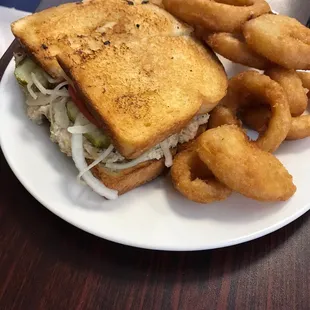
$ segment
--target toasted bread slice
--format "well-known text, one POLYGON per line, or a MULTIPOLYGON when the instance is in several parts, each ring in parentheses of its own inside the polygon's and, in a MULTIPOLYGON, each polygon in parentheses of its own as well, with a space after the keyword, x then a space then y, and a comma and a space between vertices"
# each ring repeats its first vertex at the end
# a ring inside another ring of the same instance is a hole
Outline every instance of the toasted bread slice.
MULTIPOLYGON (((134 167, 114 172, 106 168, 102 165, 98 165, 91 169, 94 176, 100 180, 104 185, 111 189, 117 190, 120 195, 140 186, 153 180, 162 174, 167 169, 165 165, 165 159, 161 158, 160 160, 151 160, 141 163, 134 167)), ((200 126, 199 130, 196 137, 206 130, 204 126, 200 126)), ((177 153, 177 148, 173 148, 171 152, 173 156, 177 153)), ((92 160, 87 160, 90 165, 92 160)))
POLYGON ((125 193, 146 183, 151 181, 156 178, 164 172, 165 168, 164 159, 159 160, 153 160, 142 163, 135 167, 120 171, 116 172, 113 172, 104 168, 103 166, 97 165, 92 169, 92 173, 106 186, 111 189, 114 189, 118 191, 120 195, 125 193))
POLYGON ((136 1, 137 4, 133 5, 134 1, 118 0, 93 0, 76 3, 69 3, 48 9, 23 18, 13 23, 11 27, 14 35, 18 38, 22 45, 39 65, 53 77, 58 78, 62 76, 62 71, 57 62, 55 56, 60 52, 66 51, 68 47, 74 50, 82 50, 87 53, 91 53, 101 48, 107 43, 112 34, 120 40, 126 41, 132 37, 140 38, 149 36, 160 35, 180 35, 193 31, 190 27, 179 22, 168 13, 154 5, 149 4, 145 4, 145 1, 136 1))
POLYGON ((192 29, 179 21, 157 6, 140 1, 132 6, 133 1, 117 0, 93 0, 79 4, 67 4, 38 13, 15 22, 12 26, 13 33, 41 66, 54 77, 60 77, 63 73, 56 60, 56 56, 62 67, 73 80, 77 90, 101 125, 110 135, 116 148, 126 158, 133 159, 186 126, 196 113, 205 113, 211 110, 226 93, 227 79, 224 69, 214 54, 189 35, 192 29))
POLYGON ((137 157, 169 136, 180 131, 198 112, 203 104, 206 108, 205 112, 210 111, 226 93, 227 83, 226 74, 214 54, 190 36, 155 36, 126 42, 116 42, 110 41, 110 45, 90 56, 83 53, 63 54, 58 55, 59 63, 73 81, 80 96, 101 125, 110 135, 115 146, 124 157, 131 159, 137 157))

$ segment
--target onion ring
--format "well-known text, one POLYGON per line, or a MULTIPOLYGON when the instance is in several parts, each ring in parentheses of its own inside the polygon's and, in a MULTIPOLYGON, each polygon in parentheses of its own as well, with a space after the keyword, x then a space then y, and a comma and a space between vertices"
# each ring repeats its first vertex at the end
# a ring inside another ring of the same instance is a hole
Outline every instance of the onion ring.
POLYGON ((193 0, 189 1, 179 0, 163 0, 164 8, 173 15, 190 24, 202 26, 203 28, 217 32, 236 32, 241 30, 244 23, 251 19, 271 11, 270 7, 266 1, 262 0, 193 0))
POLYGON ((232 62, 241 64, 246 66, 263 70, 271 66, 271 63, 265 58, 252 51, 240 36, 236 34, 230 33, 215 33, 205 36, 204 38, 206 42, 214 51, 227 59, 231 60, 232 62))
POLYGON ((302 139, 308 137, 310 137, 310 115, 303 115, 301 116, 292 118, 292 121, 290 130, 286 138, 286 140, 297 140, 302 139))
MULTIPOLYGON (((244 123, 252 129, 253 129, 260 133, 265 131, 268 125, 271 114, 270 108, 269 110, 267 106, 260 106, 246 107, 241 114, 241 118, 244 123)), ((287 135, 286 140, 296 140, 303 139, 310 136, 310 115, 303 115, 298 117, 292 117, 290 129, 287 135)))
POLYGON ((250 48, 271 61, 287 69, 310 69, 310 29, 303 25, 295 19, 286 16, 269 14, 265 14, 255 19, 249 21, 244 25, 243 32, 246 41, 250 48))
MULTIPOLYGON (((304 115, 292 118, 291 125, 290 129, 286 138, 286 140, 297 140, 306 138, 310 136, 310 115, 304 115)), ((259 132, 263 132, 268 125, 270 114, 270 110, 264 106, 260 111, 260 115, 254 116, 250 119, 248 115, 247 116, 243 115, 242 118, 245 124, 251 128, 259 132)), ((250 114, 254 115, 258 111, 254 108, 245 110, 250 114)))
POLYGON ((228 92, 222 101, 223 105, 229 108, 237 115, 241 107, 248 105, 252 105, 258 101, 271 107, 272 115, 269 122, 267 130, 263 133, 260 133, 258 138, 254 143, 260 148, 269 152, 274 152, 280 145, 286 137, 290 128, 291 118, 287 99, 283 89, 278 83, 272 80, 267 76, 254 71, 246 71, 232 78, 229 82, 228 92))
POLYGON ((269 76, 273 80, 279 83, 283 88, 286 94, 288 101, 291 115, 294 117, 302 115, 305 111, 307 107, 308 103, 308 98, 306 94, 301 80, 295 70, 290 70, 279 67, 275 67, 265 71, 265 74, 269 76))
POLYGON ((209 168, 218 180, 233 190, 247 197, 261 201, 284 201, 290 198, 296 192, 296 186, 293 184, 292 177, 278 159, 273 155, 258 148, 254 143, 249 141, 247 136, 238 126, 232 125, 225 125, 207 131, 198 138, 198 154, 200 158, 209 168))
POLYGON ((269 107, 265 105, 261 104, 247 107, 241 110, 239 114, 242 121, 245 125, 259 133, 261 133, 265 132, 268 127, 268 123, 270 119, 271 115, 271 112, 269 107))
POLYGON ((200 203, 209 203, 224 200, 230 195, 232 191, 216 179, 207 167, 199 158, 195 149, 189 149, 179 153, 178 153, 173 162, 173 165, 171 169, 171 177, 175 188, 184 196, 193 201, 200 203))
MULTIPOLYGON (((159 7, 163 8, 163 5, 162 0, 150 0, 149 3, 153 4, 159 7)), ((143 0, 140 0, 140 3, 143 3, 143 0)))
POLYGON ((297 71, 297 73, 302 82, 303 87, 308 90, 308 93, 307 94, 309 98, 310 94, 310 72, 303 72, 297 71))
MULTIPOLYGON (((262 105, 255 105, 250 107, 246 107, 241 111, 240 116, 242 120, 246 125, 260 133, 265 131, 268 125, 271 116, 271 112, 268 106, 262 105)), ((305 138, 310 136, 310 115, 300 115, 302 116, 292 117, 291 122, 290 129, 287 135, 286 140, 297 140, 305 138)), ((310 86, 310 73, 306 72, 297 72, 298 76, 301 78, 303 87, 309 90, 310 86)), ((294 93, 294 88, 290 90, 294 93)), ((294 95, 292 99, 294 99, 294 95)))
POLYGON ((236 117, 235 113, 229 108, 223 105, 218 105, 210 112, 210 116, 208 124, 209 129, 218 127, 226 124, 227 125, 235 125, 240 126, 242 125, 240 120, 236 117))

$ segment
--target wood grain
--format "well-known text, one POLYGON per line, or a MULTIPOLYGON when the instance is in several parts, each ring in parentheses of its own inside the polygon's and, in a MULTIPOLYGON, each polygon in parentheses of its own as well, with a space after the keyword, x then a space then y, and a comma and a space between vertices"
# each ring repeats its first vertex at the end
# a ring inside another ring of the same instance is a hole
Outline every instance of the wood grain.
POLYGON ((218 250, 187 253, 176 253, 149 251, 122 246, 97 238, 79 230, 56 217, 31 197, 14 176, 1 155, 0 170, 0 309, 133 309, 196 309, 309 309, 310 299, 310 275, 309 268, 310 246, 310 218, 308 214, 281 230, 258 240, 237 246, 218 250))
MULTIPOLYGON (((233 247, 218 250, 187 253, 176 253, 149 251, 122 246, 97 238, 77 229, 58 218, 38 203, 21 185, 9 168, 1 152, 0 154, 0 309, 16 310, 53 309, 57 310, 80 309, 158 310, 165 309, 179 310, 248 309, 252 310, 273 309, 310 310, 310 271, 309 267, 310 249, 310 220, 309 213, 281 230, 258 240, 233 247)), ((4 71, 4 61, 0 65, 0 72, 4 71)))

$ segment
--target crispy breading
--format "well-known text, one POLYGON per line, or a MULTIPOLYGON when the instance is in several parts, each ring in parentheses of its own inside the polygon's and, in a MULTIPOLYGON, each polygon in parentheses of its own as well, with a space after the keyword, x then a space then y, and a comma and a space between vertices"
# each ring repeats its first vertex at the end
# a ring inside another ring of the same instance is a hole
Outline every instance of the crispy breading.
POLYGON ((198 138, 198 152, 200 159, 204 162, 217 178, 220 181, 233 190, 247 197, 262 201, 283 201, 288 199, 296 192, 296 187, 293 183, 292 177, 280 161, 272 154, 258 148, 254 143, 250 141, 242 129, 235 125, 225 125, 207 131, 198 138))

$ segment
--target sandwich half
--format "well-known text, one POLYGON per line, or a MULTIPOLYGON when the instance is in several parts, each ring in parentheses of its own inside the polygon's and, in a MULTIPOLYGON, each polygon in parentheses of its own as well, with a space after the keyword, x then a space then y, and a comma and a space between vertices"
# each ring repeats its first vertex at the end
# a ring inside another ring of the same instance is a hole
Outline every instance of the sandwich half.
POLYGON ((172 157, 178 144, 188 142, 196 137, 200 126, 204 126, 208 120, 208 113, 226 95, 227 85, 227 77, 221 64, 213 53, 192 36, 192 29, 179 21, 162 9, 145 1, 103 0, 94 0, 86 2, 66 4, 40 12, 24 18, 12 24, 12 32, 19 39, 22 49, 16 56, 16 78, 25 90, 28 116, 33 120, 41 123, 45 117, 49 120, 52 140, 59 144, 61 151, 72 157, 80 173, 80 177, 98 193, 107 198, 113 198, 155 178, 172 164, 172 157))

